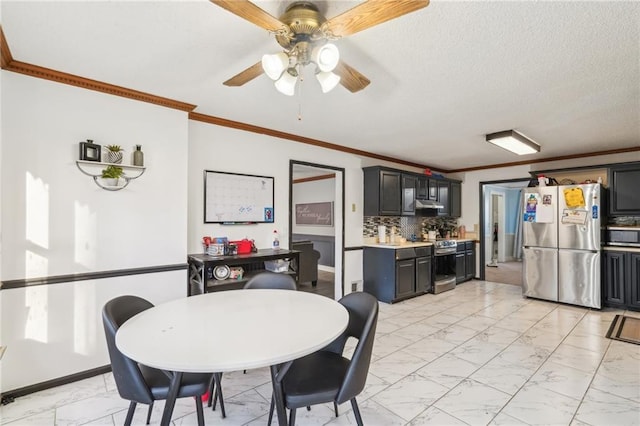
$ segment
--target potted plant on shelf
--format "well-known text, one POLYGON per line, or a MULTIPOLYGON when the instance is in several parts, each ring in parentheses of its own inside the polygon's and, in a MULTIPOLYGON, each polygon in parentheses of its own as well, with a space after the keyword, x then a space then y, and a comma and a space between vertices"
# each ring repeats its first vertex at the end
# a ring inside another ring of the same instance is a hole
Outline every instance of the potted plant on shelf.
POLYGON ((122 162, 123 158, 123 149, 118 145, 106 145, 105 147, 107 150, 107 161, 110 163, 120 164, 122 162))
POLYGON ((118 186, 119 178, 123 176, 123 168, 111 165, 105 168, 102 172, 102 178, 104 181, 105 185, 110 186, 118 186))

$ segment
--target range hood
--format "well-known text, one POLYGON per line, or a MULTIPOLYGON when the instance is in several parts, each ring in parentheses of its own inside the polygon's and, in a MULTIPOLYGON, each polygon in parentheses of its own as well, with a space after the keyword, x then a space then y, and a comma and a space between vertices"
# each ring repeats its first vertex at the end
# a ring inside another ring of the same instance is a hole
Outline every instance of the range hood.
POLYGON ((443 205, 437 202, 432 200, 416 199, 416 203, 415 208, 418 209, 443 209, 444 207, 443 205))

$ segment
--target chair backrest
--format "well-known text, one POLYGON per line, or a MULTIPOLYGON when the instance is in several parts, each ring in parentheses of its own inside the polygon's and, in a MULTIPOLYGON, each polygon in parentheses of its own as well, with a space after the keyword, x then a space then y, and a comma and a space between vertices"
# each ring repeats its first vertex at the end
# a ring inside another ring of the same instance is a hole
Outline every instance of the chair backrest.
POLYGON ((118 391, 121 397, 128 400, 148 404, 153 403, 153 397, 136 362, 122 354, 116 345, 115 340, 116 332, 125 321, 137 314, 154 306, 148 300, 132 295, 118 296, 108 302, 103 306, 102 317, 112 370, 118 391))
POLYGON ((282 273, 278 273, 267 271, 258 274, 253 277, 245 284, 244 289, 272 289, 297 290, 295 279, 290 275, 282 273))
POLYGON ((349 322, 347 328, 343 334, 330 345, 334 349, 339 348, 343 349, 348 337, 356 337, 358 341, 343 382, 336 398, 336 402, 340 404, 355 397, 364 389, 371 360, 378 314, 378 300, 370 294, 361 292, 354 292, 342 298, 339 302, 345 306, 349 313, 349 322))

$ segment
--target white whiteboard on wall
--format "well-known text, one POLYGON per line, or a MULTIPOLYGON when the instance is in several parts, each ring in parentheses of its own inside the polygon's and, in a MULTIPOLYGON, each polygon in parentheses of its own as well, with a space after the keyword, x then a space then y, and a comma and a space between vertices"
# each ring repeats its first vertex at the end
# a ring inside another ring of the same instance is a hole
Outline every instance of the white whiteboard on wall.
POLYGON ((269 223, 274 221, 274 177, 242 174, 205 170, 204 175, 204 223, 240 224, 255 223, 269 223))

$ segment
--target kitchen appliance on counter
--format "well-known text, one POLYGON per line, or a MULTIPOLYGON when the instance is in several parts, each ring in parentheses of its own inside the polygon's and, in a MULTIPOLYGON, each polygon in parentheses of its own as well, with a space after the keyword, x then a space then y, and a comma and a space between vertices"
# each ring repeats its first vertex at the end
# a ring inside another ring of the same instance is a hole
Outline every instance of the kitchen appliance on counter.
POLYGON ((524 259, 523 266, 523 295, 530 297, 601 309, 601 215, 602 193, 600 184, 536 187, 524 188, 524 195, 523 232, 524 259))
POLYGON ((433 294, 438 294, 455 288, 456 284, 456 260, 457 242, 454 240, 435 240, 434 245, 435 275, 433 289, 433 294))

